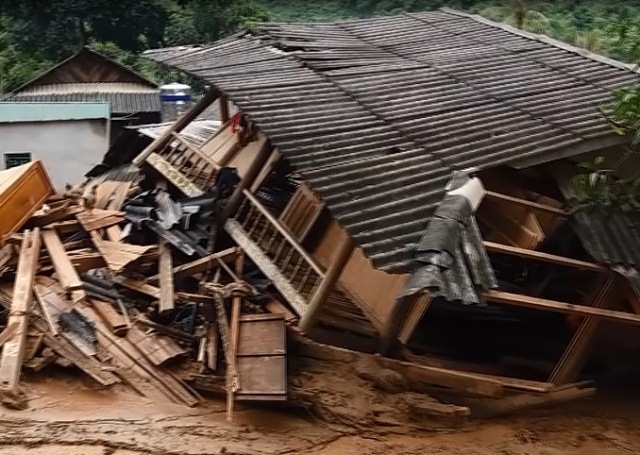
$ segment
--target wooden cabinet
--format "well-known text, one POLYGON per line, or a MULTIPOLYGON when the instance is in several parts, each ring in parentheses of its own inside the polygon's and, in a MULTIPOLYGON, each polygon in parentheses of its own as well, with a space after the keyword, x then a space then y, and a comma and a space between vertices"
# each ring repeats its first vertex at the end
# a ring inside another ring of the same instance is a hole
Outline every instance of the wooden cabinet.
POLYGON ((0 245, 4 244, 6 237, 19 230, 22 226, 42 205, 54 192, 52 184, 41 162, 37 160, 32 162, 0 172, 0 245))

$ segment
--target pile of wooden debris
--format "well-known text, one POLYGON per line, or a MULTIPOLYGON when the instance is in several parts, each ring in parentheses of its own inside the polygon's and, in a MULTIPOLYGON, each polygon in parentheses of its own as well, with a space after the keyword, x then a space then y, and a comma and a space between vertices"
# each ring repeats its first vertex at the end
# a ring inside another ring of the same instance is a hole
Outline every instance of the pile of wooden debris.
POLYGON ((121 382, 148 396, 193 406, 201 399, 189 382, 205 382, 208 389, 228 390, 230 406, 235 399, 286 400, 285 308, 245 280, 244 252, 235 246, 214 253, 205 251, 217 196, 225 193, 219 182, 235 182, 221 177, 210 195, 175 202, 163 188, 145 192, 134 182, 105 181, 70 187, 61 195, 55 194, 40 161, 1 172, 3 206, 18 216, 3 225, 5 243, 2 249, 0 294, 7 325, 1 336, 0 387, 4 403, 23 408, 29 393, 20 387, 21 368, 37 372, 53 363, 75 366, 106 387, 121 382), (20 198, 23 193, 30 195, 27 203, 20 198), (239 377, 245 379, 240 388, 239 377))

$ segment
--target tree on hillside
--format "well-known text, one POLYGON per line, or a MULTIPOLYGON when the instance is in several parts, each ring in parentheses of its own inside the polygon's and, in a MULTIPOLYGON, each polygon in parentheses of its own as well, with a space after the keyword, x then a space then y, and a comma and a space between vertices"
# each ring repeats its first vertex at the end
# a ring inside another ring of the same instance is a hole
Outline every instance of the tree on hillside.
POLYGON ((18 2, 0 2, 0 13, 11 20, 14 28, 13 43, 22 50, 43 56, 53 60, 58 60, 67 56, 82 46, 97 41, 113 42, 121 48, 137 52, 148 47, 156 47, 162 44, 164 25, 167 20, 162 0, 121 0, 117 2, 110 0, 36 0, 18 2))
POLYGON ((545 33, 549 27, 549 20, 543 13, 536 9, 542 7, 542 3, 537 0, 508 0, 504 6, 494 6, 483 9, 480 14, 496 20, 500 20, 516 28, 537 33, 545 33))

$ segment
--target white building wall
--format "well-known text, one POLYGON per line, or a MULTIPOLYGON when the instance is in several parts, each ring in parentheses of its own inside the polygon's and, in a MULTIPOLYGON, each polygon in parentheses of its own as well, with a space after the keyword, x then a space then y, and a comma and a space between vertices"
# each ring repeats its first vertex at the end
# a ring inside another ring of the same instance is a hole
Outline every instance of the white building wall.
POLYGON ((59 189, 63 188, 66 182, 73 184, 79 183, 87 171, 100 162, 108 147, 108 119, 97 119, 93 120, 78 120, 43 122, 7 123, 0 123, 0 168, 5 170, 5 152, 30 152, 33 160, 40 159, 43 163, 55 187, 59 189))

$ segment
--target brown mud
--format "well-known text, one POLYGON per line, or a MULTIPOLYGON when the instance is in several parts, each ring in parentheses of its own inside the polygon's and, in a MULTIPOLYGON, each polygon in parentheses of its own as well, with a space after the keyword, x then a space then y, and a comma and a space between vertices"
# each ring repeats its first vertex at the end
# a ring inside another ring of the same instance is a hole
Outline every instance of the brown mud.
POLYGON ((473 455, 616 455, 640 453, 640 399, 620 392, 616 395, 605 392, 592 399, 551 409, 525 412, 508 418, 471 420, 462 428, 451 429, 437 423, 417 425, 397 407, 404 393, 379 393, 372 384, 335 370, 325 377, 333 383, 322 382, 323 364, 317 364, 317 371, 309 372, 293 382, 320 397, 312 407, 282 408, 263 406, 258 409, 238 402, 234 422, 226 422, 225 405, 222 399, 209 398, 203 406, 191 409, 176 405, 160 405, 137 395, 123 386, 101 391, 80 375, 55 370, 51 375, 25 376, 25 385, 29 390, 31 399, 27 411, 0 410, 0 455, 131 455, 154 454, 166 455, 235 454, 375 455, 392 454, 410 455, 429 454, 473 455))

